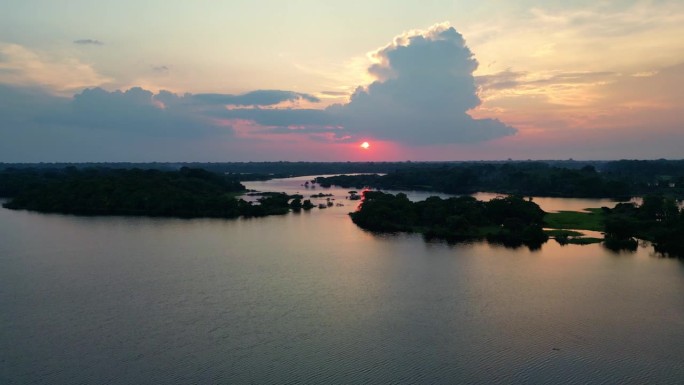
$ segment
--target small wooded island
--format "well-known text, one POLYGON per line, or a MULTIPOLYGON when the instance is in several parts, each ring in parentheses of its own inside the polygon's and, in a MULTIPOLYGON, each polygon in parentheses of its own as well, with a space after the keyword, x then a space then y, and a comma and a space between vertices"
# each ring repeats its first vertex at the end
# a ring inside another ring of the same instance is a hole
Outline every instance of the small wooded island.
POLYGON ((349 214, 356 225, 368 230, 382 232, 422 232, 426 238, 438 238, 454 242, 484 239, 510 246, 526 245, 532 248, 538 248, 549 239, 543 230, 543 221, 545 213, 540 207, 531 201, 514 196, 496 198, 487 202, 479 201, 469 196, 447 198, 431 197, 421 202, 411 202, 405 194, 400 193, 396 195, 388 194, 378 191, 365 191, 359 210, 349 214))

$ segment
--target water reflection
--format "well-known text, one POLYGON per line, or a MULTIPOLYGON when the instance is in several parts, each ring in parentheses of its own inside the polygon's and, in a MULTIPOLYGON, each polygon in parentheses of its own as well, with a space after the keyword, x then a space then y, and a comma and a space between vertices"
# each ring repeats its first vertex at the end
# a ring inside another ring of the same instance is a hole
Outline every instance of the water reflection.
MULTIPOLYGON (((305 188, 304 183, 309 182, 315 178, 311 176, 279 179, 275 179, 267 181, 249 182, 242 182, 249 189, 259 191, 265 191, 284 192, 288 194, 300 194, 304 195, 305 199, 316 199, 309 196, 320 193, 333 194, 334 198, 339 200, 349 196, 348 189, 335 186, 328 188, 319 187, 316 189, 305 188)), ((617 202, 609 199, 575 198, 533 197, 533 201, 541 207, 544 211, 551 212, 556 212, 565 210, 572 211, 581 211, 587 208, 610 207, 614 207, 617 202)), ((392 190, 382 190, 386 192, 395 194, 400 192, 406 194, 410 200, 415 201, 424 200, 431 196, 438 196, 444 198, 455 196, 455 195, 434 192, 418 191, 392 190)), ((486 201, 505 195, 494 193, 480 192, 471 195, 477 199, 486 201)), ((639 199, 635 198, 632 201, 639 204, 639 199)))
POLYGON ((613 256, 598 245, 562 246, 550 241, 536 252, 481 243, 452 245, 424 241, 417 235, 372 236, 356 227, 346 215, 357 203, 344 200, 345 188, 338 191, 345 206, 273 217, 230 220, 62 216, 0 209, 0 347, 1 378, 8 383, 72 384, 76 383, 506 383, 679 383, 684 376, 684 267, 679 261, 655 258, 643 247, 626 256, 613 256))

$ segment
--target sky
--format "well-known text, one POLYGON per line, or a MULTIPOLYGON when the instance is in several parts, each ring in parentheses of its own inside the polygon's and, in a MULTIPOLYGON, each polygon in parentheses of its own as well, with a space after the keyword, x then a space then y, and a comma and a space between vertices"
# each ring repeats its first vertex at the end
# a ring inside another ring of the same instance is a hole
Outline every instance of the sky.
POLYGON ((5 0, 0 3, 0 162, 370 161, 575 159, 579 160, 684 158, 684 0, 549 1, 462 0, 458 1, 306 1, 120 0, 113 2, 74 0, 5 0))

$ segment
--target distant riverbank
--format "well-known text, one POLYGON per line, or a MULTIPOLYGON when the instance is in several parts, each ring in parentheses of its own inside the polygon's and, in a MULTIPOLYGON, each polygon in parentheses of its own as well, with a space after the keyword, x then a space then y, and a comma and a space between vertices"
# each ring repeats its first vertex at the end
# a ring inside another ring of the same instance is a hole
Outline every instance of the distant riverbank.
MULTIPOLYGON (((525 245, 535 248, 552 236, 561 244, 572 243, 584 244, 602 241, 605 246, 615 250, 636 248, 638 238, 652 243, 656 251, 664 255, 682 257, 684 252, 680 239, 684 238, 684 211, 672 197, 661 195, 646 195, 639 206, 633 202, 582 210, 546 213, 534 202, 545 199, 508 193, 485 201, 461 197, 434 197, 427 187, 439 184, 447 195, 467 187, 455 187, 465 169, 460 169, 459 179, 453 172, 446 172, 440 180, 437 175, 414 173, 404 174, 327 176, 303 178, 298 190, 293 193, 271 190, 249 200, 240 198, 247 190, 240 180, 245 176, 220 174, 185 167, 177 171, 121 169, 5 170, 0 175, 2 190, 9 200, 2 204, 5 208, 80 215, 115 215, 236 218, 286 214, 295 211, 346 205, 325 191, 336 182, 344 187, 369 182, 372 187, 380 188, 385 185, 413 188, 424 191, 424 202, 414 203, 405 195, 390 195, 368 190, 360 206, 355 205, 351 218, 360 227, 375 231, 388 232, 401 231, 422 233, 428 238, 441 238, 450 241, 465 241, 483 239, 512 246, 525 245), (605 233, 605 239, 579 236, 571 230, 591 230, 605 233)), ((590 169, 561 172, 575 185, 594 180, 597 171, 590 169)), ((539 172, 553 176, 562 171, 542 168, 539 172)))

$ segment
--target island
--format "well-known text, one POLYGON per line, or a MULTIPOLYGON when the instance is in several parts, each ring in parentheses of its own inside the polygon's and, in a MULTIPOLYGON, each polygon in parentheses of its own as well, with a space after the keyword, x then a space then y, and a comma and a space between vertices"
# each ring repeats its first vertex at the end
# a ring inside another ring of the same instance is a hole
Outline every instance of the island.
POLYGON ((421 233, 427 239, 439 238, 451 242, 462 242, 484 240, 510 247, 526 246, 533 250, 538 248, 552 236, 562 245, 570 243, 583 244, 602 242, 606 248, 616 251, 637 249, 638 240, 649 241, 659 255, 684 258, 684 210, 679 207, 674 199, 661 196, 645 196, 641 205, 633 203, 619 203, 613 208, 607 207, 588 209, 583 212, 566 211, 555 213, 546 213, 530 198, 526 199, 514 195, 495 198, 489 201, 480 201, 470 196, 453 197, 445 199, 436 196, 430 197, 423 201, 411 202, 403 192, 395 195, 367 189, 363 194, 362 202, 357 211, 350 213, 352 221, 360 227, 372 232, 383 233, 394 233, 398 232, 421 233), (600 231, 605 235, 603 239, 584 237, 578 230, 600 231))
POLYGON ((292 209, 311 208, 310 202, 301 200, 301 196, 292 196, 282 193, 269 193, 262 196, 254 203, 237 198, 248 191, 235 175, 218 174, 201 169, 183 167, 177 171, 130 169, 86 168, 67 167, 63 169, 7 169, 0 173, 0 196, 10 199, 2 205, 9 209, 21 209, 41 212, 83 215, 117 215, 183 217, 218 217, 222 218, 251 217, 286 214, 292 209))
POLYGON ((450 242, 474 241, 483 239, 513 247, 525 245, 533 249, 539 248, 549 238, 543 230, 543 220, 545 212, 533 202, 517 196, 500 197, 486 202, 467 196, 455 197, 444 199, 435 196, 419 202, 411 202, 403 192, 395 195, 376 191, 365 191, 359 210, 350 214, 354 223, 364 229, 376 232, 420 232, 428 239, 435 238, 444 239, 450 242))

